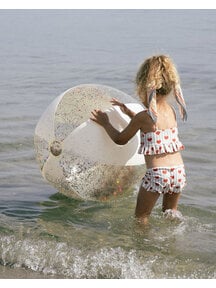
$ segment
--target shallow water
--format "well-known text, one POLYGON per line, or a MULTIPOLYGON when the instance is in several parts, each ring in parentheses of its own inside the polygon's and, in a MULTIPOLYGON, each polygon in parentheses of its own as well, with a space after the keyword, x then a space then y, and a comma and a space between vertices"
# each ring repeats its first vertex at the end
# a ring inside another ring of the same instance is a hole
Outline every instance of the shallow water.
POLYGON ((18 278, 35 278, 82 278, 215 278, 216 251, 215 246, 216 225, 215 176, 215 82, 214 77, 216 70, 214 63, 216 38, 215 33, 216 23, 214 10, 186 10, 92 11, 82 10, 25 11, 1 10, 0 15, 0 31, 3 44, 0 51, 2 72, 0 87, 0 209, 0 277, 4 278, 5 268, 18 278), (186 124, 179 123, 181 138, 186 147, 183 155, 187 171, 188 185, 180 201, 179 209, 184 217, 173 221, 165 219, 161 212, 161 198, 155 208, 148 228, 141 227, 134 221, 134 211, 138 186, 107 202, 79 201, 65 197, 42 179, 35 157, 33 143, 34 130, 40 116, 52 100, 65 90, 81 83, 95 83, 112 86, 134 96, 133 79, 140 61, 154 53, 168 53, 175 59, 182 79, 182 87, 188 106, 189 119, 186 124))
POLYGON ((45 202, 40 203, 44 211, 36 218, 34 212, 23 210, 18 220, 19 210, 10 211, 2 218, 1 229, 1 264, 15 268, 23 268, 42 273, 49 277, 53 276, 65 278, 133 278, 215 278, 215 237, 216 227, 214 219, 216 211, 209 209, 204 210, 196 207, 191 207, 181 204, 180 209, 184 215, 182 219, 171 221, 164 218, 160 210, 159 203, 155 209, 149 227, 145 228, 136 223, 133 218, 134 202, 134 197, 129 195, 125 198, 119 198, 111 203, 96 203, 71 200, 57 193, 45 202), (16 213, 16 220, 10 220, 16 213))

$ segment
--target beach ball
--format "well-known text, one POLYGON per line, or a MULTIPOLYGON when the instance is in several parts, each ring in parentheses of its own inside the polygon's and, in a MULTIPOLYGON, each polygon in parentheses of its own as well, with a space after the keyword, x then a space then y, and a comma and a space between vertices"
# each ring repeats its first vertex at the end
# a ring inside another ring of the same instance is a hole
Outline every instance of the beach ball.
POLYGON ((101 126, 90 120, 91 112, 95 109, 100 109, 107 112, 111 122, 117 129, 121 130, 126 127, 130 119, 120 111, 119 107, 113 107, 110 101, 113 97, 139 111, 143 109, 142 105, 132 97, 121 91, 108 86, 92 84, 83 84, 71 88, 64 92, 51 103, 42 115, 37 124, 34 137, 34 142, 36 157, 38 163, 43 177, 61 193, 69 197, 87 200, 104 200, 110 197, 122 194, 124 190, 130 188, 141 176, 139 171, 143 170, 144 160, 143 155, 138 155, 137 152, 139 144, 139 132, 127 145, 117 145, 112 141, 101 126))

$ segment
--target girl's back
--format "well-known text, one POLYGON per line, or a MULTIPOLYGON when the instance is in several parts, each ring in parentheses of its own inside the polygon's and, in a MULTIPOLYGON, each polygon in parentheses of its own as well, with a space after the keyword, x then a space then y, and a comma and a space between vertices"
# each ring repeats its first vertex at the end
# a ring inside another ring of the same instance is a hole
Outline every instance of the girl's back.
POLYGON ((184 149, 183 144, 179 141, 177 146, 178 135, 177 134, 177 126, 176 115, 174 109, 167 102, 165 97, 161 97, 161 99, 157 103, 157 122, 155 123, 151 120, 150 116, 146 116, 150 119, 148 126, 144 126, 141 130, 141 141, 145 141, 140 145, 146 148, 146 154, 140 147, 140 153, 144 153, 146 162, 147 168, 162 166, 168 166, 166 167, 182 165, 183 161, 181 155, 179 151, 184 149), (176 143, 177 151, 167 149, 166 146, 168 140, 176 143), (145 137, 145 140, 142 139, 145 137), (150 149, 151 151, 147 150, 150 149))

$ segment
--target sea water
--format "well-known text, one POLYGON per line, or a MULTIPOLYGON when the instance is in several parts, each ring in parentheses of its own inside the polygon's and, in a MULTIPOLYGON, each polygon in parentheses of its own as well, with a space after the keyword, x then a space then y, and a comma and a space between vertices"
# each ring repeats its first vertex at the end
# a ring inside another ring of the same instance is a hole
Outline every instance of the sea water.
POLYGON ((215 169, 216 136, 215 117, 216 103, 215 96, 216 10, 0 10, 0 25, 1 45, 0 49, 1 65, 0 92, 0 278, 117 278, 121 279, 184 278, 215 278, 216 250, 215 246, 216 226, 215 221, 216 211, 215 188, 216 184, 215 169), (188 121, 184 124, 179 122, 180 138, 187 148, 183 153, 187 174, 188 184, 180 200, 179 206, 182 216, 166 219, 161 211, 161 199, 156 203, 148 228, 140 227, 134 219, 134 211, 139 183, 118 197, 103 202, 81 201, 67 198, 43 180, 36 162, 33 141, 35 127, 39 118, 51 101, 65 90, 78 84, 93 83, 112 86, 135 97, 134 77, 140 63, 148 56, 159 53, 168 54, 175 60, 182 82, 182 87, 188 109, 188 121))

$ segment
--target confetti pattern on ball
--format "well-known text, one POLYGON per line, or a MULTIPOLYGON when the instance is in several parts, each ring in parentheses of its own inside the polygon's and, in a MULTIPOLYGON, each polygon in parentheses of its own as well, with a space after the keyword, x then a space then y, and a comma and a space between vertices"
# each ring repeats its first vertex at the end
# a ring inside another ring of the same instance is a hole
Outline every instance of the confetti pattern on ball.
MULTIPOLYGON (((69 197, 90 200, 105 200, 112 196, 121 194, 123 190, 132 186, 141 176, 140 171, 144 172, 143 167, 137 166, 112 165, 100 163, 93 158, 76 152, 76 150, 73 146, 73 140, 72 135, 76 128, 89 119, 92 110, 96 109, 100 109, 104 111, 112 108, 110 101, 113 97, 124 103, 137 102, 132 97, 116 89, 107 86, 91 84, 83 84, 69 89, 56 98, 48 107, 40 118, 35 130, 34 142, 36 154, 36 158, 39 164, 41 171, 43 177, 60 192, 69 197)), ((86 150, 88 150, 88 143, 86 143, 86 150)))

